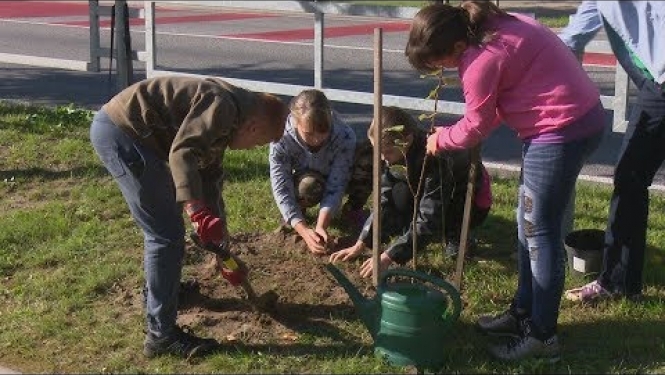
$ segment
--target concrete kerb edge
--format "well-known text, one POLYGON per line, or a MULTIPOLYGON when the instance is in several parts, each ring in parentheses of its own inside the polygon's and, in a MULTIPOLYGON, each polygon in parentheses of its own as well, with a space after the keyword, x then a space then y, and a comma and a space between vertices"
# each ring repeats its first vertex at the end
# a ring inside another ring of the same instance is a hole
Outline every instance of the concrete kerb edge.
MULTIPOLYGON (((488 170, 494 170, 512 175, 519 174, 521 170, 521 166, 494 162, 483 161, 483 163, 488 170)), ((607 185, 613 185, 613 178, 609 177, 604 177, 582 174, 578 175, 578 180, 607 185)), ((665 185, 654 184, 649 186, 649 190, 654 191, 665 192, 665 185)))
POLYGON ((5 367, 1 365, 0 366, 0 375, 3 375, 8 374, 6 375, 13 374, 21 374, 21 372, 5 367))

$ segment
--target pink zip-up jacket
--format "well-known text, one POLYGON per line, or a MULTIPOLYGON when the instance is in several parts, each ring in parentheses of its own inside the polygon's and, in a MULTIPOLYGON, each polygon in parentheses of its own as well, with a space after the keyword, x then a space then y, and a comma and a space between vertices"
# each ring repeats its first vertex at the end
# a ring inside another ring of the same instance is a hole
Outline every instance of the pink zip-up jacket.
POLYGON ((489 21, 489 29, 495 31, 494 38, 483 46, 470 46, 461 56, 459 70, 466 107, 464 117, 452 126, 438 130, 437 144, 439 149, 458 149, 472 147, 486 137, 504 121, 523 140, 537 137, 547 133, 559 131, 582 117, 599 103, 600 93, 574 56, 555 33, 529 17, 513 14, 516 18, 498 17, 489 21))

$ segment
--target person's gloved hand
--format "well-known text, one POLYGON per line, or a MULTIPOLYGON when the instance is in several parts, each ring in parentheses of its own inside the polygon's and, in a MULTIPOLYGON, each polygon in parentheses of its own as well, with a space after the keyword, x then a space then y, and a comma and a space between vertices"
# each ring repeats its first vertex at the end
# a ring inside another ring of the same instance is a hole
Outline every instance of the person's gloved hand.
POLYGON ((222 242, 224 238, 224 223, 222 219, 212 214, 211 210, 201 201, 190 201, 185 205, 185 209, 195 227, 196 232, 202 243, 209 243, 218 244, 222 242))
POLYGON ((228 268, 228 263, 223 261, 219 255, 216 256, 218 267, 224 279, 230 282, 231 285, 235 286, 239 285, 247 278, 249 271, 247 265, 239 258, 233 254, 230 255, 238 268, 232 269, 228 268))

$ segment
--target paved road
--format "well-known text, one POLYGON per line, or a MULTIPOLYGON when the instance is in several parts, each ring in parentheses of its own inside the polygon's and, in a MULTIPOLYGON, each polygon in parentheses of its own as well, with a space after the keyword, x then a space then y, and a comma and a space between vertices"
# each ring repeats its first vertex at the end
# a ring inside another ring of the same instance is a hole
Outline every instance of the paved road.
MULTIPOLYGON (((290 14, 229 9, 172 6, 157 8, 157 26, 158 64, 160 68, 202 74, 294 84, 313 85, 312 15, 306 14, 290 14)), ((403 49, 408 23, 391 20, 339 17, 326 17, 325 87, 368 92, 373 90, 372 29, 378 25, 390 26, 384 34, 384 94, 425 97, 433 84, 417 77, 403 57, 403 49)), ((45 2, 38 7, 10 1, 0 3, 0 32, 4 36, 0 52, 74 59, 87 60, 88 49, 87 3, 45 2)), ((0 98, 26 101, 39 104, 58 105, 70 103, 97 110, 114 92, 115 75, 44 68, 22 65, 0 64, 0 98)), ((503 126, 484 142, 483 156, 490 166, 517 171, 520 161, 520 143, 511 130, 503 126)), ((582 173, 592 179, 610 181, 622 134, 610 132, 598 151, 592 156, 582 173)), ((549 16, 573 13, 579 1, 501 1, 501 6, 510 10, 549 16)), ((371 118, 372 110, 370 106, 335 103, 336 107, 361 135, 371 118)), ((585 67, 604 95, 613 95, 613 68, 598 65, 585 67)), ((133 49, 142 50, 144 46, 142 20, 131 25, 133 49)), ((449 87, 442 94, 443 100, 462 101, 460 88, 449 87)), ((135 80, 145 77, 144 64, 135 63, 135 80)), ((660 172, 655 181, 655 188, 664 189, 665 173, 660 172)), ((107 26, 102 32, 102 44, 108 44, 110 34, 107 26)), ((108 59, 102 59, 102 68, 108 69, 108 59)), ((608 124, 612 115, 608 111, 608 124)))

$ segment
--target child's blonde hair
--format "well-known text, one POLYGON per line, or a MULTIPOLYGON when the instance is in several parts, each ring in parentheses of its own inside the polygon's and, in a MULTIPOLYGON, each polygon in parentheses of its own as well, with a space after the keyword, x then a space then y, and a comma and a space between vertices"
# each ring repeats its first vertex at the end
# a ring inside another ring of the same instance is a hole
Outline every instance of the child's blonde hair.
POLYGON ((332 120, 331 107, 328 99, 322 91, 315 89, 307 89, 298 94, 290 103, 290 108, 291 114, 296 120, 299 127, 304 130, 319 133, 325 133, 329 132, 332 126, 332 120))
MULTIPOLYGON (((386 106, 381 108, 382 142, 389 144, 393 144, 397 141, 405 141, 410 136, 423 131, 419 126, 416 120, 404 110, 400 108, 392 106, 386 106), (399 126, 401 128, 395 128, 399 126)), ((370 140, 374 143, 376 143, 375 135, 375 129, 377 126, 376 121, 372 120, 369 128, 367 134, 370 140)))

